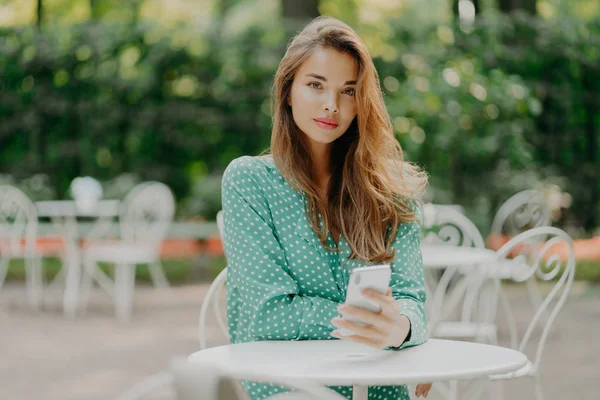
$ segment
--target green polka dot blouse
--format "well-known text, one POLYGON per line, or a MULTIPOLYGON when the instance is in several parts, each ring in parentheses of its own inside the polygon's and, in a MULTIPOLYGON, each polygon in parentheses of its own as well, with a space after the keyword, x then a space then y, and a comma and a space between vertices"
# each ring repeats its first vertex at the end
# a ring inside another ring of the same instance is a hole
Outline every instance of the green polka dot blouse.
MULTIPOLYGON (((228 266, 227 289, 227 316, 231 343, 270 340, 333 340, 330 334, 335 328, 329 321, 338 314, 336 307, 344 302, 350 270, 365 264, 357 260, 348 260, 351 250, 344 238, 340 237, 338 247, 340 252, 330 251, 320 243, 316 234, 312 229, 305 211, 306 201, 303 195, 289 186, 270 157, 252 157, 246 156, 233 160, 224 173, 222 184, 222 203, 224 222, 224 245, 228 266)), ((411 322, 411 333, 401 348, 422 344, 426 341, 428 331, 424 308, 425 296, 422 260, 420 249, 420 226, 417 222, 401 225, 393 245, 397 253, 392 265, 391 287, 394 298, 398 301, 401 311, 411 322)), ((405 386, 369 387, 369 399, 411 399, 405 386)), ((284 391, 282 387, 253 382, 242 382, 252 399, 262 399, 284 391)), ((339 393, 352 399, 352 387, 332 387, 339 393)), ((330 234, 328 240, 331 247, 335 246, 330 234)))

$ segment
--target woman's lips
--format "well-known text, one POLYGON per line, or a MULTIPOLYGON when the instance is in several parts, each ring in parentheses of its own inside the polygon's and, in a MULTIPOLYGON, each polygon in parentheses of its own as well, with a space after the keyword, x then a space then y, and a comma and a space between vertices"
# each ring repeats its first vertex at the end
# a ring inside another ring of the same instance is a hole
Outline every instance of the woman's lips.
POLYGON ((314 120, 317 125, 318 126, 324 129, 328 129, 329 130, 337 128, 339 124, 335 122, 328 121, 323 119, 314 119, 314 120))

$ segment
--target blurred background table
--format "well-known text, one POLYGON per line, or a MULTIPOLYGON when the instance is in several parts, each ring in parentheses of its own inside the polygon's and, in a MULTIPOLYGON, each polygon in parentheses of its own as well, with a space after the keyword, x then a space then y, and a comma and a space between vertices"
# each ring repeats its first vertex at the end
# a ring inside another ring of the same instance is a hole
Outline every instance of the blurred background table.
POLYGON ((65 316, 74 317, 78 308, 79 289, 81 278, 81 271, 80 236, 77 218, 96 219, 95 223, 90 231, 86 233, 86 238, 90 238, 100 236, 112 222, 113 218, 119 215, 120 200, 99 200, 90 207, 80 208, 74 200, 60 200, 58 201, 40 201, 35 203, 39 217, 46 217, 50 219, 64 241, 65 254, 63 259, 65 288, 63 298, 63 308, 65 316))

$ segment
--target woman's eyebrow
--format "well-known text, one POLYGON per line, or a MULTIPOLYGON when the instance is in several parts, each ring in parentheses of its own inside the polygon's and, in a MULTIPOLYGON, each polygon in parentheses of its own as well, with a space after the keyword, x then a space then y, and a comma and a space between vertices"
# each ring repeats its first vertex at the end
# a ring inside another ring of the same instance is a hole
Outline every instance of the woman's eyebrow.
MULTIPOLYGON (((325 82, 327 82, 327 79, 324 77, 320 75, 312 73, 309 73, 305 75, 311 77, 324 81, 325 82)), ((354 85, 358 82, 355 80, 350 80, 352 81, 347 81, 343 84, 346 85, 354 85)))

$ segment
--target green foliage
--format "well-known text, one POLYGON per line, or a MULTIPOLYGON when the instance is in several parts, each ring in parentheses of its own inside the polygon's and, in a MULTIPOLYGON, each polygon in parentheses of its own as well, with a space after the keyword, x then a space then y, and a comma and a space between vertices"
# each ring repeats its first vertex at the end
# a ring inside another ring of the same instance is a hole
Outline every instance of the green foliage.
POLYGON ((600 100, 600 20, 599 16, 587 23, 566 17, 553 22, 518 14, 510 18, 503 16, 494 16, 481 20, 472 34, 462 34, 457 39, 458 49, 469 52, 482 61, 485 73, 501 68, 507 74, 519 76, 526 85, 528 91, 539 100, 535 103, 528 102, 530 111, 540 110, 533 120, 533 129, 524 129, 523 135, 530 148, 530 158, 534 160, 542 177, 560 176, 565 184, 560 185, 573 196, 572 216, 590 233, 600 222, 600 100))
MULTIPOLYGON (((268 146, 270 133, 269 91, 273 75, 285 48, 284 30, 278 20, 224 33, 218 19, 196 31, 179 29, 167 31, 143 22, 122 23, 92 22, 68 27, 16 28, 0 30, 0 171, 19 182, 40 172, 49 176, 54 193, 43 191, 44 196, 64 197, 71 179, 86 174, 105 182, 105 189, 119 197, 133 181, 152 179, 167 182, 179 199, 178 213, 183 216, 201 215, 212 218, 219 207, 219 177, 229 160, 244 154, 258 154, 268 146)), ((600 216, 600 145, 598 140, 600 108, 600 19, 584 22, 566 18, 550 22, 525 16, 507 17, 486 13, 468 34, 454 25, 414 18, 408 13, 375 32, 363 26, 365 38, 377 33, 375 59, 396 133, 410 160, 419 162, 431 175, 430 199, 437 203, 459 203, 485 232, 498 205, 516 191, 555 182, 574 196, 573 217, 591 233, 600 216)))
POLYGON ((266 32, 254 28, 241 38, 219 39, 215 30, 209 28, 189 46, 184 46, 179 32, 159 32, 143 24, 131 26, 90 23, 40 32, 33 28, 6 29, 0 32, 0 62, 2 89, 0 96, 0 171, 13 175, 18 182, 41 170, 51 177, 51 185, 57 188, 59 197, 64 196, 71 180, 76 176, 89 175, 105 181, 125 172, 134 173, 142 180, 151 179, 167 182, 179 199, 185 198, 196 176, 189 176, 190 166, 202 162, 206 172, 222 169, 231 159, 243 154, 260 152, 268 145, 269 125, 267 102, 271 75, 278 60, 278 45, 270 42, 266 32))
POLYGON ((598 283, 600 283, 600 263, 596 262, 587 261, 583 261, 577 263, 575 275, 575 279, 598 283))
POLYGON ((386 95, 386 100, 399 138, 410 159, 418 161, 431 175, 430 199, 438 203, 454 203, 463 205, 469 215, 486 233, 491 217, 502 201, 518 191, 545 184, 557 184, 574 196, 572 214, 589 232, 597 225, 600 208, 600 114, 594 111, 600 108, 600 20, 586 24, 567 18, 556 24, 523 15, 511 18, 492 14, 480 20, 468 34, 456 26, 433 23, 413 22, 404 18, 391 21, 393 34, 387 41, 389 48, 384 60, 376 60, 386 95))

